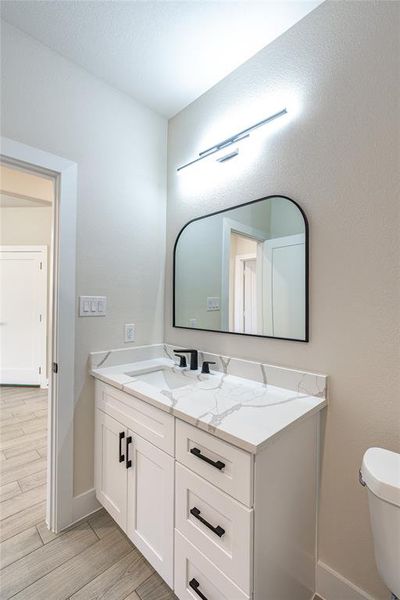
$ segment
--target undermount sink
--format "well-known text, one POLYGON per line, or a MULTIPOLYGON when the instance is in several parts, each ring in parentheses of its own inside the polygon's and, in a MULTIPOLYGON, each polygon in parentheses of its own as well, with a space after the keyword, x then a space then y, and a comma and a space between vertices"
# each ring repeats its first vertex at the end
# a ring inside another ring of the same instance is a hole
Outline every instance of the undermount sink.
POLYGON ((126 373, 129 375, 140 381, 147 383, 160 390, 172 390, 189 385, 191 382, 189 378, 177 373, 170 369, 166 368, 143 373, 126 373))

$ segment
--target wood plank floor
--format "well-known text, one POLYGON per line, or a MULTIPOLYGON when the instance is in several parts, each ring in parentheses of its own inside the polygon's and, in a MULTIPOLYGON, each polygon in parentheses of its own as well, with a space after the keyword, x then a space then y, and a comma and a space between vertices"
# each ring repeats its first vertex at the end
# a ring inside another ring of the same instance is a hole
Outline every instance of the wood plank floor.
POLYGON ((47 392, 38 388, 22 387, 0 387, 0 600, 17 599, 40 600, 177 600, 173 593, 105 511, 101 510, 68 530, 57 535, 48 530, 45 521, 47 420, 47 392))

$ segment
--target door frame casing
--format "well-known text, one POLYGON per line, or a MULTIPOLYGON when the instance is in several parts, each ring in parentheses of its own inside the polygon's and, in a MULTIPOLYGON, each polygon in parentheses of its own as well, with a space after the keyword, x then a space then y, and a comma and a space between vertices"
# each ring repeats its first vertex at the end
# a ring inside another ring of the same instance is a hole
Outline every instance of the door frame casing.
POLYGON ((222 275, 221 282, 221 325, 223 332, 228 332, 229 328, 229 289, 230 285, 229 281, 230 273, 230 256, 231 236, 233 232, 258 242, 264 242, 267 238, 267 234, 263 231, 230 218, 224 216, 222 227, 222 264, 221 271, 222 275))
MULTIPOLYGON (((244 299, 242 294, 245 280, 244 267, 245 267, 244 263, 248 260, 255 260, 257 265, 257 253, 253 254, 243 254, 235 256, 234 285, 234 298, 235 296, 233 315, 233 330, 240 330, 243 328, 244 312, 244 299)), ((259 316, 257 313, 257 322, 259 316)))
POLYGON ((73 522, 73 438, 74 392, 75 324, 75 314, 76 226, 77 184, 77 164, 58 156, 1 136, 0 160, 5 164, 35 172, 54 179, 55 185, 55 197, 53 213, 53 228, 51 253, 50 284, 52 288, 49 311, 49 330, 53 333, 50 345, 51 364, 57 363, 59 372, 50 371, 49 376, 48 456, 48 476, 46 518, 46 523, 51 530, 57 532, 65 528, 73 522))
POLYGON ((37 253, 40 257, 41 267, 40 282, 41 328, 39 347, 40 363, 39 384, 42 389, 46 389, 47 385, 48 371, 49 367, 47 359, 47 303, 49 288, 47 265, 47 258, 48 250, 46 245, 0 245, 0 252, 21 253, 37 253))

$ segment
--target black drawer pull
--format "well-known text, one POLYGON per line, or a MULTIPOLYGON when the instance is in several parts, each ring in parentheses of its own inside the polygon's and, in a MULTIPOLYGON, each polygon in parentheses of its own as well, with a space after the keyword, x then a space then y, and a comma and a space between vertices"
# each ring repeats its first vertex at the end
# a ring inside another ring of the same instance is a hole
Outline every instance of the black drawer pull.
POLYGON ((201 512, 197 507, 193 507, 190 511, 191 514, 214 533, 219 537, 223 536, 225 532, 225 530, 220 526, 219 525, 215 527, 213 526, 201 516, 201 512))
POLYGON ((123 440, 125 436, 125 432, 120 432, 119 435, 119 461, 120 463, 124 461, 125 460, 125 456, 122 453, 121 447, 122 443, 122 439, 123 440))
POLYGON ((206 596, 199 590, 200 585, 198 581, 197 580, 193 578, 189 583, 189 586, 194 590, 201 600, 208 600, 206 596))
POLYGON ((132 462, 129 458, 129 446, 132 442, 132 436, 128 436, 126 439, 126 467, 127 469, 131 467, 132 466, 132 462))
POLYGON ((225 468, 225 464, 221 461, 214 461, 207 457, 201 454, 201 450, 195 447, 190 449, 190 453, 191 453, 219 470, 221 470, 225 468))

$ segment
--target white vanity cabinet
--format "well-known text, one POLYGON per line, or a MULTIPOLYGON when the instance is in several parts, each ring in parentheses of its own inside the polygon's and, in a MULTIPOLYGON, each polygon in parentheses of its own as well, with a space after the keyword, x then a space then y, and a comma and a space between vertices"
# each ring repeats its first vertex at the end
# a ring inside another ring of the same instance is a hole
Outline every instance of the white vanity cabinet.
POLYGON ((95 485, 98 499, 181 600, 311 600, 315 587, 317 489, 318 477, 319 413, 314 413, 293 423, 274 437, 256 454, 248 452, 143 401, 96 379, 96 412, 95 485))
POLYGON ((125 530, 127 521, 127 472, 125 460, 125 444, 127 436, 127 430, 124 425, 102 411, 97 409, 95 415, 95 483, 97 499, 106 509, 121 528, 125 530))
MULTIPOLYGON (((96 382, 95 439, 95 485, 97 498, 142 553, 170 586, 173 587, 174 488, 174 458, 137 433, 138 428, 154 441, 159 440, 161 445, 165 445, 166 436, 161 434, 155 437, 154 431, 163 431, 168 415, 156 414, 162 412, 140 401, 136 407, 129 406, 132 397, 100 382, 96 382), (124 400, 129 402, 126 408, 123 402, 124 400), (133 426, 139 421, 138 427, 133 426)), ((174 420, 171 416, 170 426, 174 431, 174 420)))
POLYGON ((133 432, 129 432, 133 440, 133 446, 130 456, 132 463, 131 467, 128 471, 127 504, 127 519, 126 534, 170 586, 173 587, 173 538, 174 516, 174 459, 133 432))

